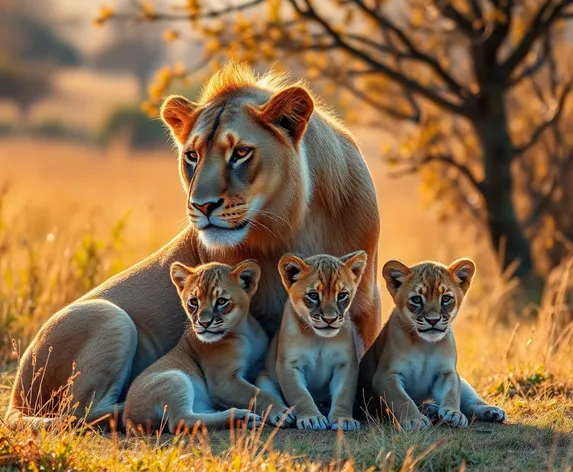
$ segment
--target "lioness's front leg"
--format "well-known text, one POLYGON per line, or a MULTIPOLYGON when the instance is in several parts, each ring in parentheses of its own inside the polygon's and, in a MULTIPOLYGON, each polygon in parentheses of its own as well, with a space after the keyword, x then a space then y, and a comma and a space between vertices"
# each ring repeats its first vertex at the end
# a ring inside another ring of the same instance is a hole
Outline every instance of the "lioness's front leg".
POLYGON ((481 398, 473 388, 465 379, 461 378, 461 411, 469 420, 474 418, 479 421, 492 422, 503 422, 507 420, 507 415, 504 410, 493 405, 490 405, 481 398))
POLYGON ((344 431, 356 431, 360 429, 360 423, 354 419, 352 414, 358 376, 358 369, 357 362, 342 363, 336 367, 330 383, 330 389, 332 401, 328 418, 334 431, 340 428, 344 431))
POLYGON ((420 412, 417 406, 405 391, 401 381, 399 373, 394 372, 388 373, 377 372, 374 379, 373 386, 375 394, 379 396, 386 404, 392 414, 403 428, 407 430, 426 427, 432 424, 430 420, 420 412))
POLYGON ((326 417, 321 414, 306 386, 306 380, 303 373, 297 366, 296 361, 288 361, 284 363, 278 363, 277 368, 277 373, 280 385, 286 400, 289 405, 295 407, 297 429, 320 430, 324 430, 328 429, 328 421, 326 417))
POLYGON ((438 417, 441 422, 453 427, 462 427, 464 428, 468 426, 468 419, 460 410, 460 405, 461 387, 459 375, 455 371, 451 370, 440 373, 433 387, 432 395, 438 404, 438 417))

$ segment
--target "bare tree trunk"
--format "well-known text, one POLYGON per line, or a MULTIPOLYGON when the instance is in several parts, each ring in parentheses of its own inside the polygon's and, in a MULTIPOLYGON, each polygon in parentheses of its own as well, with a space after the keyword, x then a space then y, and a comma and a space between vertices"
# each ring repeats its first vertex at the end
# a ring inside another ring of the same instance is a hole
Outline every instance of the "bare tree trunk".
POLYGON ((477 105, 478 113, 472 121, 483 151, 484 169, 483 192, 487 213, 487 225, 489 229, 491 243, 495 252, 499 255, 504 269, 516 261, 520 262, 514 274, 518 279, 528 279, 533 277, 534 266, 532 259, 530 244, 517 217, 513 200, 513 181, 511 173, 511 166, 515 153, 508 127, 508 121, 503 91, 500 87, 492 86, 479 97, 477 105))

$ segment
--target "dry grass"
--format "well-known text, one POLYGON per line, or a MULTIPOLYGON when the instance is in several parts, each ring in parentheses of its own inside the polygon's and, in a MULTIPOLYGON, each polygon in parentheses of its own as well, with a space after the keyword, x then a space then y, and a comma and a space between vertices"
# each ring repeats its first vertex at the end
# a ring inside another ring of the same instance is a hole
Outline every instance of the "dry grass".
MULTIPOLYGON (((572 469, 573 463, 573 356, 570 300, 567 295, 571 267, 566 265, 553 278, 543 306, 530 308, 538 316, 534 319, 505 311, 504 297, 508 286, 493 276, 484 245, 460 229, 436 224, 433 213, 420 205, 414 178, 391 180, 376 157, 381 139, 377 133, 358 129, 378 191, 382 226, 379 261, 398 257, 409 263, 432 257, 447 262, 458 256, 476 257, 480 270, 472 295, 455 326, 460 354, 459 370, 479 391, 508 411, 511 424, 498 426, 475 424, 467 432, 439 428, 415 434, 395 432, 386 425, 365 424, 363 432, 345 435, 280 431, 269 442, 270 427, 258 432, 214 432, 208 441, 199 434, 183 440, 165 436, 142 439, 101 435, 86 431, 42 434, 29 432, 10 433, 0 426, 0 467, 57 470, 107 469, 112 470, 243 470, 361 469, 376 466, 383 470, 456 470, 460 468, 572 469)), ((78 145, 5 139, 0 145, 0 187, 5 183, 0 198, 0 351, 4 366, 0 404, 5 407, 14 367, 10 338, 19 339, 23 350, 39 327, 51 314, 95 285, 158 248, 181 228, 184 207, 173 154, 166 148, 165 154, 133 155, 120 145, 103 152, 78 145)), ((390 311, 389 298, 384 294, 383 317, 390 311)))

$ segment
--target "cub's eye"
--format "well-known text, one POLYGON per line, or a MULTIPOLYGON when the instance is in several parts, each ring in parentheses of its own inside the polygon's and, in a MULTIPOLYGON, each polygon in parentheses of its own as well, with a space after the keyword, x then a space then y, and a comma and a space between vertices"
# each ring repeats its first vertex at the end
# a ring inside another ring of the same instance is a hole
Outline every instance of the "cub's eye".
POLYGON ((242 147, 239 147, 235 148, 231 157, 230 162, 231 164, 236 165, 248 159, 252 155, 253 149, 251 148, 240 146, 242 147))
POLYGON ((442 297, 442 304, 449 304, 453 301, 453 297, 449 295, 445 295, 443 296, 442 297))
POLYGON ((420 305, 423 304, 423 300, 421 296, 417 295, 415 296, 410 297, 410 301, 414 304, 416 305, 420 305))
POLYGON ((345 291, 341 291, 343 292, 338 293, 337 298, 338 302, 342 303, 343 302, 347 301, 349 297, 349 293, 345 291))
POLYGON ((187 163, 192 165, 196 164, 198 157, 197 152, 191 150, 184 152, 184 159, 187 163))
POLYGON ((199 304, 198 299, 194 297, 193 297, 189 299, 188 302, 189 307, 193 308, 197 308, 199 304))
POLYGON ((221 297, 216 300, 216 306, 218 307, 222 307, 226 306, 229 302, 229 300, 221 297))
POLYGON ((314 291, 313 291, 306 293, 306 297, 310 300, 314 302, 318 301, 319 300, 319 296, 318 292, 314 291))

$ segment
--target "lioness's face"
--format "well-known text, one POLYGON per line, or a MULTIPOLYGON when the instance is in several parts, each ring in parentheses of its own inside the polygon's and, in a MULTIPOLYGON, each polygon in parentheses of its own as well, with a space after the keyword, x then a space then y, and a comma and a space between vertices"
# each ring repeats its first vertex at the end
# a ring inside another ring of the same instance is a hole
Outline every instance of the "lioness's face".
POLYGON ((360 251, 340 258, 327 255, 318 255, 303 260, 293 255, 284 255, 279 262, 279 270, 293 308, 303 323, 311 327, 316 334, 322 337, 335 337, 349 320, 348 310, 356 292, 366 264, 366 252, 360 251))
POLYGON ((256 262, 249 260, 241 263, 234 267, 223 264, 213 263, 193 268, 188 267, 180 263, 174 263, 171 268, 171 278, 177 288, 184 308, 191 323, 192 328, 201 341, 210 343, 219 341, 225 337, 229 332, 233 332, 248 314, 251 297, 256 291, 261 269, 256 262))
POLYGON ((390 261, 383 267, 383 275, 386 281, 388 289, 393 298, 406 329, 418 334, 420 338, 430 342, 437 342, 445 337, 469 287, 475 271, 474 262, 468 259, 461 259, 447 267, 437 263, 428 262, 419 264, 409 268, 398 261, 390 261))
POLYGON ((245 242, 260 245, 267 240, 276 240, 288 235, 302 219, 309 197, 308 171, 306 161, 300 150, 300 141, 313 108, 312 100, 304 90, 296 87, 290 93, 290 101, 283 96, 289 89, 274 96, 260 90, 253 89, 224 95, 201 106, 192 104, 181 97, 169 98, 163 107, 162 116, 172 129, 180 150, 180 172, 187 194, 187 209, 189 220, 196 229, 203 244, 212 248, 232 246, 245 242))

